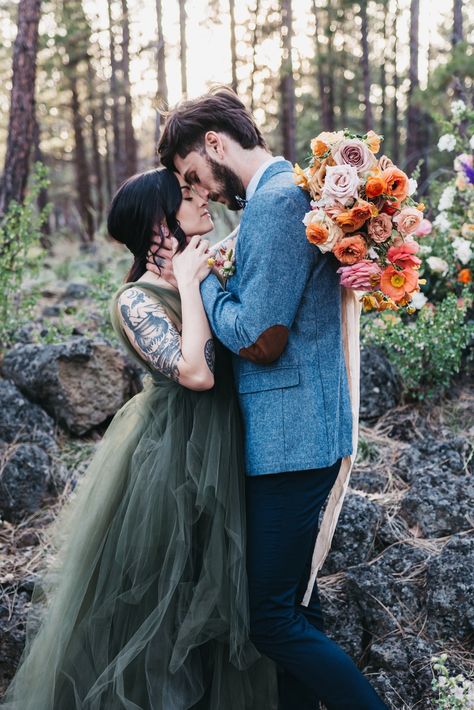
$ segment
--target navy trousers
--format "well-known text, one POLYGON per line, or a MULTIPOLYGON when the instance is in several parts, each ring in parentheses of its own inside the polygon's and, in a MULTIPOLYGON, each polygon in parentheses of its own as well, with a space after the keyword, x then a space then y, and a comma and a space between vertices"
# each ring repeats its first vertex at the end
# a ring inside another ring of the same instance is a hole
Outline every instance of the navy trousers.
POLYGON ((301 603, 308 581, 320 511, 336 479, 341 463, 341 458, 333 466, 305 471, 246 477, 247 525, 247 548, 250 612, 250 630, 252 640, 261 653, 274 660, 279 668, 279 710, 317 710, 320 699, 329 710, 388 710, 386 706, 347 654, 325 635, 319 598, 316 584, 309 606, 304 608, 301 603))

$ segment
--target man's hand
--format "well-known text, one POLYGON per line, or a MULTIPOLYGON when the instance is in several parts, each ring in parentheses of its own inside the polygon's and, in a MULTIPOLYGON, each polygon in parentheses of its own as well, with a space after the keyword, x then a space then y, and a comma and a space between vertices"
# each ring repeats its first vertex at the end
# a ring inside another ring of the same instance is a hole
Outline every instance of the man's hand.
POLYGON ((157 236, 153 239, 149 250, 147 254, 147 270, 163 278, 176 287, 177 283, 173 272, 172 259, 177 249, 178 243, 175 237, 165 236, 162 238, 157 236))

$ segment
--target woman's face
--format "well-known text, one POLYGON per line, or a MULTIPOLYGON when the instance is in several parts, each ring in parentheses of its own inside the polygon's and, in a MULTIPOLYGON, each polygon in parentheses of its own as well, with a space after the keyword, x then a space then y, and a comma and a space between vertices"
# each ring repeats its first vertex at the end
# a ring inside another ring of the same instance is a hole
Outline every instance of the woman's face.
POLYGON ((182 202, 175 216, 179 222, 181 228, 186 236, 203 235, 211 231, 214 225, 210 214, 208 210, 208 200, 204 197, 199 196, 185 181, 181 176, 177 174, 182 193, 182 202))

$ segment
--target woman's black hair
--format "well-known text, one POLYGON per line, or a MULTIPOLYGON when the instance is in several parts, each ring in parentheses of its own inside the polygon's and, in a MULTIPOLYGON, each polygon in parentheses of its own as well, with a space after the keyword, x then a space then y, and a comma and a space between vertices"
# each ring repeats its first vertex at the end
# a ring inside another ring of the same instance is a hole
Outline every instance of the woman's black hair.
POLYGON ((180 250, 186 246, 186 239, 177 219, 176 214, 182 202, 182 193, 178 179, 172 171, 162 168, 134 175, 124 182, 113 197, 107 218, 107 228, 111 237, 127 246, 134 256, 134 262, 126 278, 127 283, 135 281, 146 272, 147 255, 153 236, 153 230, 156 226, 161 231, 161 225, 165 220, 170 232, 178 241, 180 250))

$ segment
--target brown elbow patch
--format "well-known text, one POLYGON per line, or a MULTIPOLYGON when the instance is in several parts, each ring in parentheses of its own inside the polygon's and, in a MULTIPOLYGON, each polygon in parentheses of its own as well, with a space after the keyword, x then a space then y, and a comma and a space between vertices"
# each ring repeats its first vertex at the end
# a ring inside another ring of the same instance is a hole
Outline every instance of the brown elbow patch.
POLYGON ((267 329, 260 335, 255 343, 250 346, 239 351, 240 356, 253 362, 260 364, 269 364, 276 360, 282 353, 286 346, 289 332, 287 327, 280 325, 276 325, 267 329))

